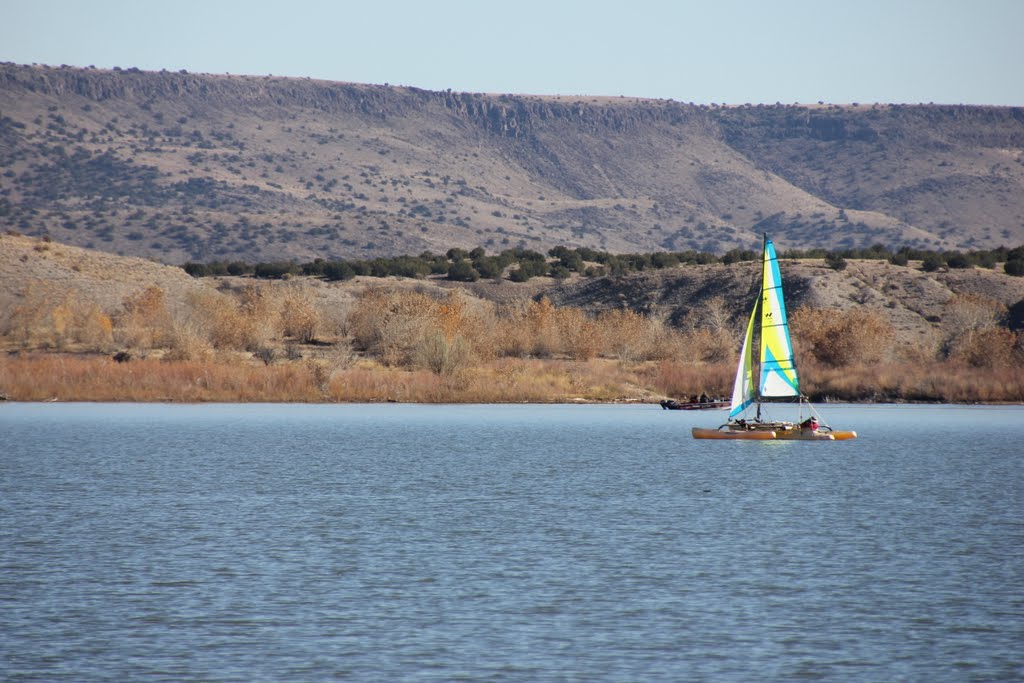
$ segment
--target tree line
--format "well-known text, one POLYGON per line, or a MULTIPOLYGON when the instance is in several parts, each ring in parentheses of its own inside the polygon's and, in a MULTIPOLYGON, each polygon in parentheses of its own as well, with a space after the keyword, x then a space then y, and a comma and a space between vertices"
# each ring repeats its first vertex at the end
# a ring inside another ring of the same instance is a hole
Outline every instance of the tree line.
MULTIPOLYGON (((716 263, 728 264, 760 259, 760 253, 749 249, 732 249, 719 256, 708 252, 694 251, 617 254, 580 247, 556 246, 545 254, 525 248, 508 249, 490 256, 482 246, 471 250, 452 248, 442 255, 426 251, 416 256, 407 255, 369 259, 315 259, 309 262, 281 261, 251 263, 239 261, 188 262, 182 268, 193 277, 242 275, 265 279, 279 279, 300 275, 318 277, 332 281, 350 280, 356 276, 423 278, 444 275, 450 280, 470 282, 485 279, 525 282, 533 277, 544 276, 564 279, 575 273, 589 277, 616 275, 688 265, 716 263)), ((824 259, 827 265, 837 270, 846 268, 846 259, 885 260, 900 266, 907 266, 910 261, 919 261, 923 270, 931 272, 944 268, 961 269, 974 267, 991 268, 1003 262, 1007 274, 1024 277, 1024 245, 1014 248, 999 247, 991 250, 953 251, 930 251, 906 246, 894 251, 883 245, 877 244, 867 248, 838 250, 814 249, 782 251, 781 259, 824 259)))

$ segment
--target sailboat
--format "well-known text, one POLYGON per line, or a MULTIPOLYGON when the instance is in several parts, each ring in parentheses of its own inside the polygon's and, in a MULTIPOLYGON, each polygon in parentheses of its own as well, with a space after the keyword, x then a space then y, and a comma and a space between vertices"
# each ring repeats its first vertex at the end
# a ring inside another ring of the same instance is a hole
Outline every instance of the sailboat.
POLYGON ((800 390, 785 308, 780 270, 774 244, 764 235, 761 288, 752 308, 741 350, 727 422, 716 429, 693 427, 693 437, 700 439, 786 440, 845 440, 857 438, 856 432, 835 430, 822 422, 800 390), (767 418, 763 405, 774 400, 793 402, 795 398, 799 408, 798 419, 794 422, 767 418), (755 363, 755 348, 760 349, 755 363))

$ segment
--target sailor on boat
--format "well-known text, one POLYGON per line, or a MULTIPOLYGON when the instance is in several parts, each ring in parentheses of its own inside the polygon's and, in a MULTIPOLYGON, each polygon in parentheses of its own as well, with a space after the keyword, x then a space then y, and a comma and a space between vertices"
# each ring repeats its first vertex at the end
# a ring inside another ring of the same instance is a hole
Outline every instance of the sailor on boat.
POLYGON ((812 433, 817 432, 819 424, 815 416, 811 416, 800 424, 800 426, 802 429, 810 431, 812 433))

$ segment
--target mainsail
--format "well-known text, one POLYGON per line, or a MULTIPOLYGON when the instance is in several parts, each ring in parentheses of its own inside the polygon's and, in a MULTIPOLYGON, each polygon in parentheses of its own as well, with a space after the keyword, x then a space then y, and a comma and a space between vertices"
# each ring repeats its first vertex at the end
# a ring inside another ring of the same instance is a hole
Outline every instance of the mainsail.
POLYGON ((764 251, 763 281, 761 295, 761 310, 760 371, 759 392, 761 397, 791 397, 800 395, 799 387, 782 290, 781 276, 774 246, 766 236, 764 251))
POLYGON ((729 418, 733 419, 748 407, 762 398, 794 397, 800 394, 781 285, 781 276, 773 243, 765 237, 762 282, 760 293, 751 312, 738 364, 730 409, 729 418), (753 357, 755 329, 759 334, 759 380, 755 386, 753 357))

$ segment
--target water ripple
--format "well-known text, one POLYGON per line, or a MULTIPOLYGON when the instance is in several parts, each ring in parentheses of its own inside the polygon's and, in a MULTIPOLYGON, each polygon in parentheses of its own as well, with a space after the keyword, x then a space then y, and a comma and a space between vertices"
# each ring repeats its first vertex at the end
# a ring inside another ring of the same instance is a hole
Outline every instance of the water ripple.
POLYGON ((670 415, 643 406, 155 406, 46 404, 0 406, 0 660, 6 681, 491 680, 499 681, 1022 680, 1024 671, 1019 643, 1024 641, 1024 487, 1023 410, 928 407, 849 407, 844 413, 863 438, 839 444, 698 443, 687 436, 702 416, 670 415))

